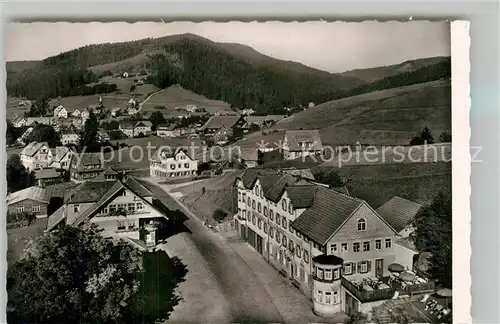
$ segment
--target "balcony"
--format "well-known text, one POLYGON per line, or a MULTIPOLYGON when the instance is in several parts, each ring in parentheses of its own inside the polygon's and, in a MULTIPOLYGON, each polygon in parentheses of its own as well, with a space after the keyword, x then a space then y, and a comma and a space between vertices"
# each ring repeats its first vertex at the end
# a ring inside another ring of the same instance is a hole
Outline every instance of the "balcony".
POLYGON ((342 277, 342 285, 356 298, 363 303, 372 302, 394 298, 393 297, 397 291, 401 295, 410 295, 431 292, 435 290, 435 283, 431 281, 424 282, 415 280, 414 282, 405 282, 389 277, 387 277, 376 279, 368 277, 360 278, 356 278, 356 280, 350 280, 345 277, 342 277))

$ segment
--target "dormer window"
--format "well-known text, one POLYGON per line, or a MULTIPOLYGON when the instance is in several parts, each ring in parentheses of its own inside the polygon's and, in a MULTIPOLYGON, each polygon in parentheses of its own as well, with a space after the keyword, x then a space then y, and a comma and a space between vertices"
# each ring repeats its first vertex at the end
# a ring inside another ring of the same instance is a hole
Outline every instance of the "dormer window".
POLYGON ((364 219, 359 219, 358 222, 358 231, 365 231, 366 229, 366 220, 364 219))

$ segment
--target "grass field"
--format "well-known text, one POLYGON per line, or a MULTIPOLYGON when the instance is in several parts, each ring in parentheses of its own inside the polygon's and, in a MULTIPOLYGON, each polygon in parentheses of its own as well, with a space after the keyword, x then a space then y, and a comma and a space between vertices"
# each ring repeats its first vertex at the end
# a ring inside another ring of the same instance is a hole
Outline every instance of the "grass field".
POLYGON ((10 267, 11 265, 19 259, 28 241, 32 238, 42 235, 47 225, 47 218, 43 219, 37 219, 35 223, 29 226, 25 227, 11 229, 7 230, 8 243, 8 247, 7 260, 10 267))
POLYGON ((194 105, 199 108, 204 108, 207 112, 214 113, 219 110, 224 111, 231 111, 228 103, 221 101, 209 99, 203 96, 182 88, 180 85, 174 85, 156 94, 143 104, 142 109, 146 112, 159 111, 154 107, 159 106, 164 106, 166 109, 159 110, 167 117, 174 117, 187 112, 183 111, 176 111, 175 107, 184 107, 187 105, 194 105))
POLYGON ((333 168, 344 178, 351 178, 352 182, 349 190, 352 195, 366 200, 373 208, 377 208, 384 203, 393 197, 398 196, 424 204, 429 201, 440 191, 447 192, 451 192, 451 163, 440 162, 436 163, 407 163, 391 164, 357 165, 347 166, 340 168, 333 168))
POLYGON ((424 126, 428 126, 436 138, 444 131, 451 131, 451 81, 435 81, 420 84, 374 92, 324 103, 280 121, 275 125, 275 129, 319 129, 323 143, 330 145, 353 144, 357 141, 364 144, 381 145, 396 145, 407 144, 416 133, 422 130, 424 126))
POLYGON ((26 106, 19 106, 19 102, 26 99, 23 98, 9 97, 7 98, 6 107, 6 117, 7 119, 11 119, 15 117, 16 115, 20 116, 24 116, 24 113, 29 111, 30 107, 30 105, 26 106))

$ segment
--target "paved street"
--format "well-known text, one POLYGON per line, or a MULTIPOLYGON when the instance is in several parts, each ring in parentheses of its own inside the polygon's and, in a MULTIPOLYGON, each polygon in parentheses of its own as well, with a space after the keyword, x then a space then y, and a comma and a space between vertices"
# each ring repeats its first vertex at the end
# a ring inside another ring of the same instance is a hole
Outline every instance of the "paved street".
POLYGON ((235 239, 226 239, 206 228, 198 218, 163 190, 163 185, 152 185, 148 187, 164 204, 173 209, 181 209, 190 219, 184 223, 192 233, 182 233, 170 238, 161 246, 172 256, 178 256, 189 267, 186 281, 179 288, 184 301, 174 309, 169 322, 210 322, 295 323, 326 322, 313 314, 311 308, 311 301, 284 279, 255 251, 247 244, 235 239))

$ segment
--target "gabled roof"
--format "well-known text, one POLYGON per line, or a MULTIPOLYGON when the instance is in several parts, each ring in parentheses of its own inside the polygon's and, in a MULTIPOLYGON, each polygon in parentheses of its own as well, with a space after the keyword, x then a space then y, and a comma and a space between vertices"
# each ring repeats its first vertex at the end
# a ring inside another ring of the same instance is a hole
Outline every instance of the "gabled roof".
POLYGON ((299 169, 298 169, 294 167, 289 167, 291 168, 286 168, 282 169, 283 171, 287 173, 298 177, 305 178, 311 180, 315 180, 314 176, 309 168, 299 169))
POLYGON ((77 170, 84 170, 84 167, 90 165, 99 165, 103 168, 103 165, 100 158, 99 158, 97 154, 89 153, 82 153, 78 154, 74 154, 72 158, 76 160, 77 166, 77 170))
POLYGON ((238 116, 212 116, 200 129, 200 130, 211 129, 219 129, 223 127, 227 129, 231 129, 240 119, 242 117, 238 116))
POLYGON ((28 117, 27 120, 27 124, 28 126, 33 124, 36 123, 41 124, 50 125, 54 119, 54 117, 28 117))
POLYGON ((168 124, 162 124, 157 127, 157 130, 165 130, 170 131, 175 129, 176 127, 176 125, 174 124, 166 125, 168 124))
POLYGON ((305 235, 318 244, 325 245, 328 240, 355 211, 365 202, 359 199, 351 197, 330 189, 321 186, 317 186, 312 205, 308 208, 292 223, 292 227, 305 235))
POLYGON ((396 196, 395 196, 377 209, 377 213, 398 232, 402 230, 411 222, 422 207, 422 205, 412 201, 396 196))
POLYGON ((132 129, 136 126, 133 123, 129 122, 123 122, 119 124, 120 129, 132 129))
POLYGON ((191 151, 182 147, 178 147, 174 149, 172 149, 169 147, 160 147, 151 158, 152 161, 161 161, 161 160, 175 157, 180 151, 184 152, 187 157, 192 160, 196 160, 191 151))
POLYGON ((48 143, 46 142, 39 142, 33 141, 23 148, 23 149, 20 154, 23 155, 31 156, 31 157, 37 154, 40 149, 45 146, 48 150, 48 143))
POLYGON ((47 224, 47 231, 49 231, 59 224, 62 221, 66 218, 66 205, 63 205, 48 217, 47 224))
POLYGON ((414 241, 415 240, 411 237, 404 237, 396 240, 396 243, 416 253, 418 253, 419 252, 416 247, 414 241))
POLYGON ((288 130, 284 133, 287 140, 287 146, 290 151, 302 151, 301 143, 305 142, 309 142, 313 143, 313 147, 307 150, 321 150, 323 146, 321 140, 320 135, 318 130, 288 130))
POLYGON ((146 121, 140 121, 135 124, 135 127, 152 127, 152 123, 150 121, 144 120, 146 121))
POLYGON ((11 205, 28 199, 38 201, 42 203, 48 203, 48 198, 46 190, 44 188, 33 186, 28 188, 12 193, 7 196, 7 205, 11 205))
POLYGON ((81 203, 96 202, 108 192, 115 182, 111 181, 103 181, 87 181, 81 184, 73 189, 69 191, 65 197, 65 203, 81 203))

